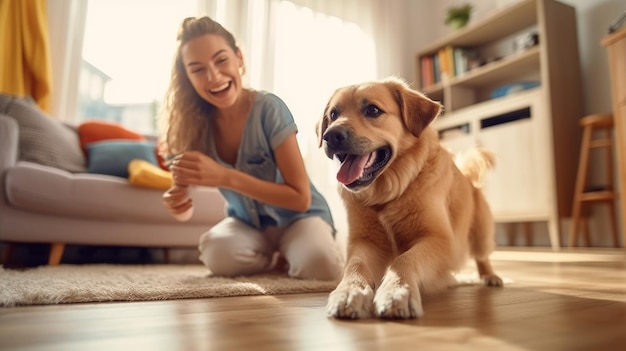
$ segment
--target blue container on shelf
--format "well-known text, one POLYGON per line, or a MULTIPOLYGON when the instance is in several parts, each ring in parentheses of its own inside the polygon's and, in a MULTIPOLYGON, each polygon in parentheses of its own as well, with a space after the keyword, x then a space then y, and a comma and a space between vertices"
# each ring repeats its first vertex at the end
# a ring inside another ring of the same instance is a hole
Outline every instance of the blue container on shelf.
POLYGON ((499 87, 495 89, 491 92, 491 98, 494 99, 499 98, 518 92, 535 88, 540 86, 540 82, 536 81, 525 81, 521 82, 517 82, 509 84, 499 87))

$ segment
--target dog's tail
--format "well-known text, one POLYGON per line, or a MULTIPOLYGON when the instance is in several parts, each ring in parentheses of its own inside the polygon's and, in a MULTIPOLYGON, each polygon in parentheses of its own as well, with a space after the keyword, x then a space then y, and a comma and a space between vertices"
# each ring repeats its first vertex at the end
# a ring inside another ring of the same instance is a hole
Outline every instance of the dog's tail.
POLYGON ((478 147, 479 148, 473 148, 456 155, 454 160, 461 173, 469 179, 475 187, 480 188, 483 183, 483 177, 485 173, 495 167, 495 157, 494 153, 486 149, 478 147))

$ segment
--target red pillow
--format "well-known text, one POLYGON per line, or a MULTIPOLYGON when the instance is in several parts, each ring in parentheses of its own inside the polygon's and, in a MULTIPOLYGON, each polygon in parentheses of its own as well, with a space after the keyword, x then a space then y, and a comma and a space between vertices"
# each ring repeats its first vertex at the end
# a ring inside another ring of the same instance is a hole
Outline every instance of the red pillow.
MULTIPOLYGON (((87 145, 91 143, 106 140, 118 139, 127 140, 146 140, 145 136, 143 135, 128 129, 117 123, 99 120, 90 120, 80 124, 77 129, 80 141, 80 145, 85 156, 88 156, 87 149, 87 145)), ((162 169, 170 171, 168 166, 167 166, 164 158, 159 151, 159 146, 155 146, 155 153, 159 165, 162 169)))
POLYGON ((114 139, 131 140, 146 140, 143 135, 128 129, 119 124, 112 122, 97 120, 91 120, 82 123, 78 126, 77 130, 79 137, 82 150, 87 156, 87 150, 86 145, 95 142, 114 139))

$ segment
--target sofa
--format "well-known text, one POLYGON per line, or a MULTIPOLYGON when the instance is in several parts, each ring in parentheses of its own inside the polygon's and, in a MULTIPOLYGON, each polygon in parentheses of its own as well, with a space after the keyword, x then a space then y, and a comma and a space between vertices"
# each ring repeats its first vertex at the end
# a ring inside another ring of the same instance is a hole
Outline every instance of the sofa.
MULTIPOLYGON (((55 265, 61 262, 65 245, 93 245, 159 248, 196 248, 200 236, 225 217, 225 201, 217 189, 206 187, 193 187, 190 194, 194 200, 195 210, 192 218, 185 222, 179 222, 164 209, 161 198, 164 188, 133 184, 123 175, 103 174, 92 167, 92 157, 81 143, 78 128, 48 116, 39 109, 32 99, 0 94, 0 242, 9 247, 17 243, 50 243, 51 247, 48 264, 55 265)), ((156 145, 156 137, 146 135, 142 145, 156 145)), ((136 141, 120 139, 111 141, 132 143, 136 141)), ((116 162, 105 158, 104 165, 116 162)))

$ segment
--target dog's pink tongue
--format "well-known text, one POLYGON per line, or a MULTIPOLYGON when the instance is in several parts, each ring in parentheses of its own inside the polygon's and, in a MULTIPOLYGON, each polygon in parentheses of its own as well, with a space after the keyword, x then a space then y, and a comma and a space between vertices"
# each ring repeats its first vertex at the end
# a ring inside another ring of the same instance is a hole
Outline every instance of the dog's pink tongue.
POLYGON ((337 174, 337 180, 343 184, 349 184, 353 182, 359 178, 362 174, 369 157, 368 155, 360 156, 348 155, 342 164, 337 174))

